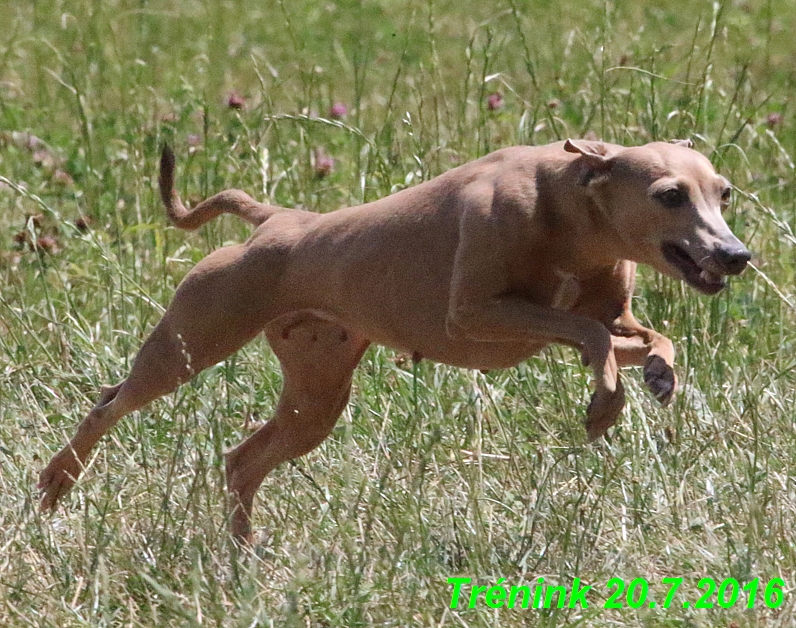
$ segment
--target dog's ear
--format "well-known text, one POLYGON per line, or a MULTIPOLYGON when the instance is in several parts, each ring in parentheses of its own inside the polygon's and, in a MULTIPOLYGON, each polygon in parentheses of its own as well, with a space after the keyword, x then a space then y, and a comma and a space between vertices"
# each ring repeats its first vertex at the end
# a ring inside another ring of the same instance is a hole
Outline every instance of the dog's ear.
POLYGON ((613 155, 608 155, 608 148, 604 143, 597 141, 567 139, 564 145, 564 150, 580 155, 587 167, 580 173, 579 182, 581 186, 586 187, 594 192, 609 180, 613 155))
POLYGON ((580 154, 589 166, 595 170, 601 171, 608 168, 610 159, 607 148, 603 142, 586 140, 579 140, 567 139, 564 145, 564 150, 571 153, 580 154))
POLYGON ((693 148, 694 145, 692 140, 688 139, 673 139, 668 142, 675 145, 682 146, 688 148, 693 148))

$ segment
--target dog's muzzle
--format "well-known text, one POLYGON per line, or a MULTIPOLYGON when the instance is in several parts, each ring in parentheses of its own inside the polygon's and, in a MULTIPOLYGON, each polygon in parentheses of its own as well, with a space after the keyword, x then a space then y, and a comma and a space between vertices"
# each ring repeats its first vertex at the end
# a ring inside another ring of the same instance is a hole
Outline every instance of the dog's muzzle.
POLYGON ((725 247, 719 247, 715 252, 712 259, 724 270, 725 274, 732 275, 738 275, 745 269, 752 256, 751 252, 743 246, 729 246, 725 247))
POLYGON ((691 255, 684 247, 670 242, 662 244, 661 250, 666 261, 672 266, 678 270, 683 280, 699 291, 706 294, 715 294, 725 287, 726 283, 725 276, 741 274, 753 255, 742 245, 730 245, 717 247, 714 251, 697 261, 691 255))

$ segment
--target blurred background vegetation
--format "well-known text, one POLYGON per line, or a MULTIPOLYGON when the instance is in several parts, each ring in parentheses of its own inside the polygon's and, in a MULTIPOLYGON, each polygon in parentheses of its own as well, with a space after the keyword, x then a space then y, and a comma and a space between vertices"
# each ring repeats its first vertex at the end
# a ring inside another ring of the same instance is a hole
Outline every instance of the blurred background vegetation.
POLYGON ((3 625, 456 626, 792 626, 794 573, 796 344, 794 157, 796 133, 792 96, 796 71, 796 5, 787 0, 715 2, 504 1, 253 1, 0 0, 0 587, 0 621, 3 625), (641 319, 675 340, 682 391, 670 409, 657 408, 632 370, 627 373, 628 408, 609 440, 585 447, 581 425, 589 395, 589 374, 573 351, 555 348, 514 369, 484 375, 411 360, 378 347, 369 350, 356 377, 352 401, 334 434, 318 451, 269 475, 255 505, 258 542, 251 556, 237 557, 228 542, 223 501, 223 450, 244 438, 243 421, 268 417, 280 388, 278 367, 265 342, 257 341, 179 392, 124 420, 102 444, 62 511, 45 520, 36 511, 35 475, 96 400, 99 384, 119 381, 186 270, 215 247, 247 237, 248 227, 226 217, 191 235, 168 227, 154 187, 159 146, 175 144, 180 192, 193 201, 226 187, 238 187, 276 203, 324 212, 384 196, 500 147, 583 136, 630 144, 688 136, 736 186, 727 222, 756 253, 753 267, 713 300, 644 268, 634 306, 641 319), (682 599, 697 599, 699 578, 787 579, 786 603, 775 611, 740 601, 731 608, 603 611, 609 577, 647 577, 656 600, 665 597, 662 577, 686 577, 682 599), (451 575, 473 576, 480 584, 585 580, 599 592, 589 610, 448 610, 451 575))

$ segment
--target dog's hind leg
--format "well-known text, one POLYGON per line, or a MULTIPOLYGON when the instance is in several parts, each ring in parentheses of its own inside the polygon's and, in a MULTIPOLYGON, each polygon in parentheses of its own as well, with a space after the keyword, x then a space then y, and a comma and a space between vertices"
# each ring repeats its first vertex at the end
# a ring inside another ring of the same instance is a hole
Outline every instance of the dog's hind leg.
POLYGON ((369 341, 334 323, 317 317, 310 313, 298 313, 271 323, 266 330, 267 337, 281 364, 284 379, 282 392, 272 418, 254 434, 226 455, 226 472, 232 513, 231 529, 234 536, 244 542, 251 542, 251 514, 254 495, 267 474, 282 462, 302 456, 317 447, 328 436, 348 401, 353 373, 369 341))
MULTIPOLYGON (((120 384, 103 390, 100 400, 80 424, 75 435, 40 474, 39 487, 43 492, 42 507, 51 510, 74 483, 93 448, 101 437, 125 415, 172 391, 204 369, 223 360, 251 340, 264 326, 262 307, 252 296, 255 292, 247 283, 234 261, 238 259, 234 246, 215 252, 198 265, 183 281, 168 309, 138 353, 129 376, 120 384)), ((260 281, 260 289, 269 287, 256 276, 253 281, 260 281)))

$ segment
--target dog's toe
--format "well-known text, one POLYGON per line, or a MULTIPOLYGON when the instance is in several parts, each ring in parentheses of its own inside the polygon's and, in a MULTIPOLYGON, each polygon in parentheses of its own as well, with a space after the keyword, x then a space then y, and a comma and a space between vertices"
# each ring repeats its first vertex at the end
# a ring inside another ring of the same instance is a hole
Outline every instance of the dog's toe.
POLYGON ((42 492, 41 507, 42 511, 51 511, 55 509, 59 500, 69 491, 74 484, 80 472, 80 463, 71 450, 62 450, 53 458, 49 464, 40 474, 37 488, 42 492))
POLYGON ((677 387, 677 378, 673 369, 659 355, 653 355, 648 357, 643 371, 645 383, 656 399, 664 406, 668 405, 673 397, 677 387))
POLYGON ((41 504, 41 510, 47 512, 55 510, 59 500, 69 489, 73 483, 64 477, 50 477, 39 482, 38 488, 42 491, 41 504))
POLYGON ((615 392, 598 391, 594 393, 587 409, 587 418, 585 424, 589 443, 605 435, 608 429, 614 425, 620 415, 625 403, 624 389, 621 380, 617 380, 617 386, 615 392))

